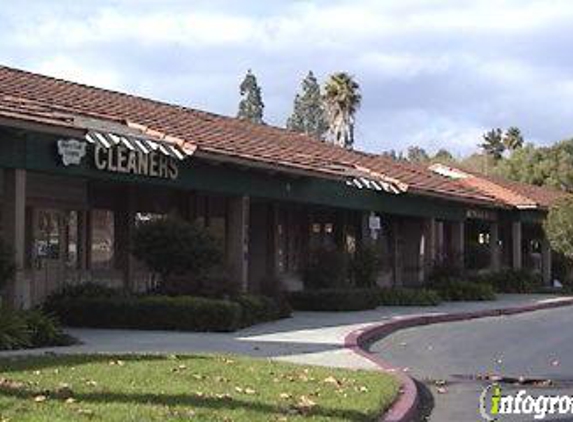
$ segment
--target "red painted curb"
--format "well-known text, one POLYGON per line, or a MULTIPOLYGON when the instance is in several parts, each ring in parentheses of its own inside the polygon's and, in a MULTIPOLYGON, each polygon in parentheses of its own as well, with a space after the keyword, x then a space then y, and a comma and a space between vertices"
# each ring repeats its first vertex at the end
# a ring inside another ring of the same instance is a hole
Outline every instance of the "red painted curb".
POLYGON ((542 303, 487 310, 445 314, 413 316, 368 326, 351 332, 345 337, 344 346, 359 355, 369 360, 378 366, 380 370, 394 375, 401 382, 401 394, 388 411, 379 418, 380 422, 409 422, 417 415, 419 400, 417 388, 413 379, 405 374, 403 370, 394 367, 379 357, 370 353, 367 349, 367 344, 381 339, 399 330, 412 327, 447 322, 451 322, 498 316, 506 316, 530 312, 539 310, 555 308, 573 305, 573 298, 542 303))

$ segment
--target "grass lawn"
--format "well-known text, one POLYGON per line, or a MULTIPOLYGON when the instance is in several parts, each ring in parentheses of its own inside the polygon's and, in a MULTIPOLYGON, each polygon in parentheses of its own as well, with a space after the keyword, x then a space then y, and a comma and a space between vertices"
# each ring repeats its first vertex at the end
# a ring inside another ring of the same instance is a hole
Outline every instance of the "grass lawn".
POLYGON ((41 421, 227 421, 371 421, 392 403, 398 393, 399 385, 392 377, 378 372, 356 371, 300 366, 261 360, 218 355, 139 356, 83 355, 79 356, 51 356, 0 359, 0 422, 41 421))

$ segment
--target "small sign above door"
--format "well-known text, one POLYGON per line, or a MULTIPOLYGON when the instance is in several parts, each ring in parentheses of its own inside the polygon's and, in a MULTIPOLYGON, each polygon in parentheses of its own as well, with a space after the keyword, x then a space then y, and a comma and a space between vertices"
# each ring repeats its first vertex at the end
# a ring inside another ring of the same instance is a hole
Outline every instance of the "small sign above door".
POLYGON ((57 142, 58 152, 62 159, 62 163, 66 166, 73 165, 79 165, 81 161, 86 154, 86 143, 75 139, 62 139, 57 142))

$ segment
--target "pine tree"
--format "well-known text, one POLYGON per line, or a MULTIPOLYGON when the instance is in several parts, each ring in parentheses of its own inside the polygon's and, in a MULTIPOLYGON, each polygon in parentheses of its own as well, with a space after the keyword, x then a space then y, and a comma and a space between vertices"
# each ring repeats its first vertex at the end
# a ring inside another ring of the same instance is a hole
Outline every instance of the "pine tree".
POLYGON ((294 102, 293 112, 287 121, 287 128, 314 136, 320 139, 323 137, 328 128, 319 83, 311 70, 302 82, 302 92, 296 95, 294 102))
POLYGON ((262 92, 259 86, 255 75, 249 69, 244 79, 240 85, 240 94, 242 98, 239 104, 239 110, 237 116, 238 118, 251 121, 251 122, 260 124, 264 123, 263 118, 264 105, 262 97, 262 92))

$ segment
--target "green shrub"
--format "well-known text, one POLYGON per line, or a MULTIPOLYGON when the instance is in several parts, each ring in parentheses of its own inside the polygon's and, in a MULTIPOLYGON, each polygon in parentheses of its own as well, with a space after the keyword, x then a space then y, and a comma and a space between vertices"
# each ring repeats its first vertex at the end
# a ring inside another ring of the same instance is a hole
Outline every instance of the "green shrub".
POLYGON ((379 292, 379 304, 385 306, 436 306, 440 304, 441 298, 437 292, 433 290, 425 289, 401 288, 382 288, 379 292))
POLYGON ((351 260, 351 269, 352 277, 355 286, 365 288, 373 287, 376 286, 377 277, 381 263, 381 258, 377 248, 368 245, 359 248, 354 256, 351 260))
POLYGON ((455 279, 444 279, 435 283, 431 287, 438 292, 439 296, 444 300, 449 301, 483 301, 494 300, 496 299, 494 290, 490 285, 455 279))
POLYGON ((189 291, 176 291, 181 288, 179 281, 183 280, 180 275, 196 278, 200 278, 207 272, 214 267, 221 264, 223 260, 223 251, 216 239, 205 229, 193 224, 177 219, 165 218, 142 223, 136 227, 133 237, 133 247, 132 252, 135 257, 145 263, 151 270, 159 275, 166 292, 188 294, 189 291))
POLYGON ((376 308, 379 304, 378 289, 355 289, 347 288, 345 289, 324 289, 306 290, 290 293, 290 302, 293 308, 298 310, 313 311, 356 311, 376 308))
POLYGON ((303 272, 303 281, 305 289, 311 290, 318 289, 331 289, 344 287, 348 285, 348 258, 346 254, 337 250, 317 249, 310 253, 309 257, 303 272))
POLYGON ((12 249, 0 238, 0 291, 4 288, 8 281, 13 278, 16 269, 14 261, 14 255, 12 249))
POLYGON ((543 286, 541 275, 525 270, 504 269, 499 271, 483 273, 472 277, 470 281, 491 286, 496 292, 505 293, 532 293, 540 291, 543 286))
POLYGON ((5 306, 0 306, 0 350, 11 350, 25 348, 31 346, 30 332, 25 319, 21 312, 12 309, 5 306))
POLYGON ((265 322, 279 319, 285 317, 284 312, 273 299, 263 296, 248 295, 244 294, 232 299, 242 307, 242 321, 241 325, 245 327, 253 325, 257 323, 265 322))
POLYGON ((54 310, 61 319, 63 323, 72 326, 109 328, 155 329, 160 330, 202 331, 212 331, 219 332, 234 331, 242 325, 242 310, 240 305, 231 301, 191 297, 187 296, 172 297, 164 296, 148 296, 146 297, 86 298, 66 299, 60 300, 54 310))
POLYGON ((32 347, 44 347, 68 345, 74 343, 75 340, 65 334, 58 319, 54 316, 36 309, 34 310, 24 311, 23 314, 30 336, 30 342, 32 347))

